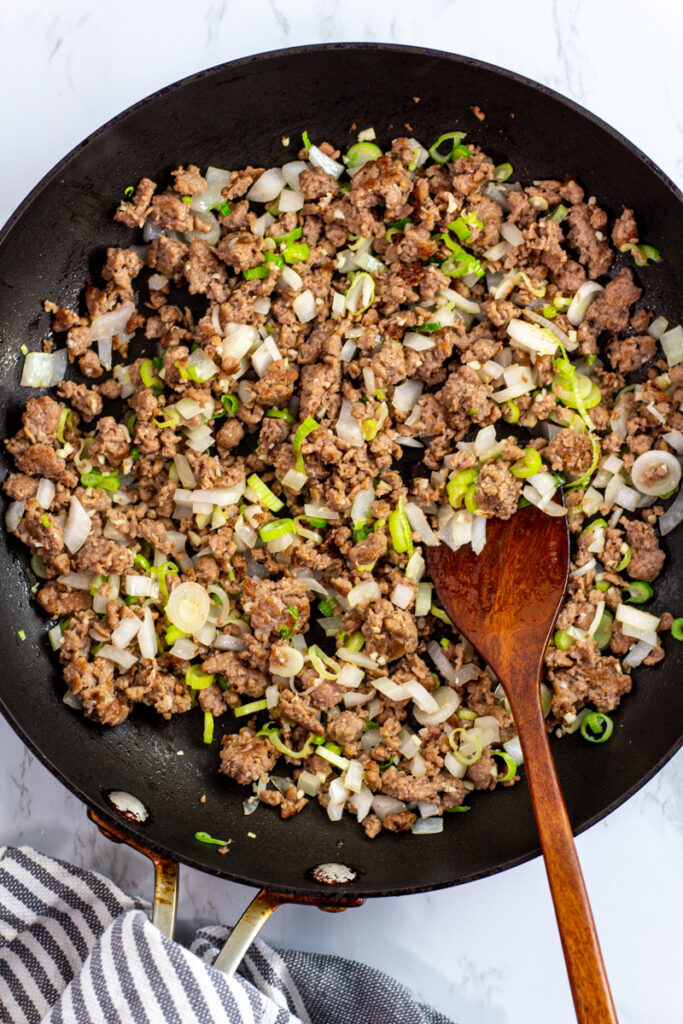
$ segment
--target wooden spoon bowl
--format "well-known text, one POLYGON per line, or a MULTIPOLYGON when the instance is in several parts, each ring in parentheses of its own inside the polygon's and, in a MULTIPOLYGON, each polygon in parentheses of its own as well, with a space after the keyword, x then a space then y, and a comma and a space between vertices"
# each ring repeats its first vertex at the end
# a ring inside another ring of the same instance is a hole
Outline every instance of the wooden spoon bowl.
POLYGON ((557 919, 578 1021, 582 1024, 614 1024, 617 1019, 571 829, 548 742, 540 695, 540 676, 545 650, 566 590, 569 566, 569 535, 566 515, 553 517, 530 505, 506 520, 488 520, 486 545, 478 556, 468 544, 454 551, 444 545, 426 548, 426 561, 438 598, 456 629, 466 637, 496 674, 506 694, 521 743, 529 788, 557 919))

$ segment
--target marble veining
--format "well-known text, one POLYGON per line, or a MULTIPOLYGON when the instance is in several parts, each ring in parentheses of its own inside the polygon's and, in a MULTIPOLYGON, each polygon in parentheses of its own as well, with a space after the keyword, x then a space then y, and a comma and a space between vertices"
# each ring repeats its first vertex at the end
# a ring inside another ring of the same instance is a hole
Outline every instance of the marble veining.
MULTIPOLYGON (((515 4, 493 0, 475 11, 466 0, 396 0, 389 6, 326 0, 199 0, 191 7, 180 0, 119 0, 116 9, 87 0, 61 0, 58 6, 27 0, 4 7, 0 35, 0 125, 5 142, 0 170, 0 224, 58 159, 107 119, 150 92, 192 72, 237 57, 277 47, 324 41, 390 41, 449 49, 513 69, 569 95, 626 134, 680 184, 683 179, 683 127, 679 68, 680 10, 664 0, 604 0, 600 5, 581 0, 520 0, 515 4)), ((442 892, 380 900, 334 917, 301 907, 284 907, 270 921, 263 935, 272 943, 351 956, 371 963, 400 978, 461 1024, 571 1024, 574 1017, 543 866, 538 860, 501 875, 442 892)), ((679 1004, 681 872, 683 857, 683 752, 634 797, 577 841, 622 1024, 650 1024, 671 1018, 671 1007, 679 1004)), ((0 720, 0 843, 27 844, 107 874, 124 890, 147 898, 152 888, 148 861, 127 848, 111 844, 86 820, 84 808, 23 746, 4 720, 0 720)), ((187 869, 181 873, 180 937, 194 924, 234 921, 246 906, 252 891, 187 869)))

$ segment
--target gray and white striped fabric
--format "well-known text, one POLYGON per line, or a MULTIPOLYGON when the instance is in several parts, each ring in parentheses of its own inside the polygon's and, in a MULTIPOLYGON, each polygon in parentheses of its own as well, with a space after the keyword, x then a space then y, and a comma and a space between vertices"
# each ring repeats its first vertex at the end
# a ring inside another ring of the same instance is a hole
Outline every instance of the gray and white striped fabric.
POLYGON ((336 957, 292 951, 277 951, 259 940, 251 947, 237 977, 229 980, 211 966, 229 932, 222 926, 206 927, 196 932, 189 950, 163 936, 150 922, 148 904, 128 896, 105 877, 43 855, 30 848, 0 847, 0 1023, 5 1024, 238 1024, 451 1024, 445 1017, 421 1003, 403 985, 371 967, 336 957))

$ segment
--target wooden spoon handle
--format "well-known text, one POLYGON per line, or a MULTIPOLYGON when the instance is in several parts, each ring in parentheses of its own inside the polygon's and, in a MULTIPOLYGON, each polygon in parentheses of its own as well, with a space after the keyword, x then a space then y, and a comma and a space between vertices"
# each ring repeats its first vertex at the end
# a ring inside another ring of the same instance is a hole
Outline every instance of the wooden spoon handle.
POLYGON ((521 700, 516 708, 511 701, 513 714, 524 754, 526 773, 574 1002, 578 1024, 617 1024, 617 1017, 611 994, 589 901, 565 805, 548 741, 539 698, 537 702, 521 700))

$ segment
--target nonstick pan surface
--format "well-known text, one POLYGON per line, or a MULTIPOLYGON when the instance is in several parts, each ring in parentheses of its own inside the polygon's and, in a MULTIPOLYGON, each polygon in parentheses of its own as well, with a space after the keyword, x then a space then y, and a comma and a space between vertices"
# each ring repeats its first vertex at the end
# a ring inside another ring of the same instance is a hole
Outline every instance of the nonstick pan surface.
MULTIPOLYGON (((22 343, 34 349, 50 329, 43 298, 75 307, 84 282, 101 267, 106 246, 131 244, 131 233, 110 219, 126 187, 146 175, 162 183, 178 163, 230 167, 280 164, 295 157, 302 131, 342 146, 355 140, 355 130, 374 126, 381 146, 399 134, 413 135, 428 145, 442 133, 459 128, 500 162, 511 161, 520 180, 573 175, 613 217, 624 204, 635 209, 645 239, 663 251, 663 264, 637 270, 647 305, 676 324, 680 317, 680 193, 657 167, 615 131, 578 106, 529 80, 480 62, 435 51, 394 45, 333 44, 284 50, 242 59, 192 76, 149 97, 114 119, 76 148, 34 189, 0 234, 0 434, 7 437, 19 427, 21 409, 32 392, 19 388, 22 343), (470 110, 476 103, 487 115, 481 124, 470 110)), ((351 817, 332 825, 315 805, 286 823, 265 806, 246 818, 241 806, 247 792, 216 772, 218 743, 205 747, 198 712, 167 722, 144 708, 114 730, 95 725, 62 703, 63 687, 57 662, 47 646, 45 617, 30 599, 25 549, 12 539, 0 545, 0 633, 4 640, 0 687, 0 708, 24 740, 57 777, 91 807, 116 820, 106 793, 119 788, 139 796, 151 812, 147 823, 128 828, 139 839, 196 868, 248 884, 313 894, 323 888, 310 877, 310 869, 323 862, 344 862, 359 873, 343 894, 366 896, 399 894, 452 885, 501 871, 538 854, 537 837, 526 784, 474 797, 469 814, 448 816, 442 835, 421 837, 385 834, 371 842, 351 817), (197 829, 234 840, 227 856, 193 839, 197 829)), ((634 688, 615 715, 616 728, 609 744, 593 746, 575 735, 552 744, 573 827, 582 831, 631 796, 680 746, 683 720, 683 646, 667 637, 665 662, 636 670, 634 688)), ((672 548, 679 533, 664 539, 668 566, 656 585, 655 611, 682 612, 681 566, 672 548)), ((217 735, 229 727, 219 720, 217 735)))

